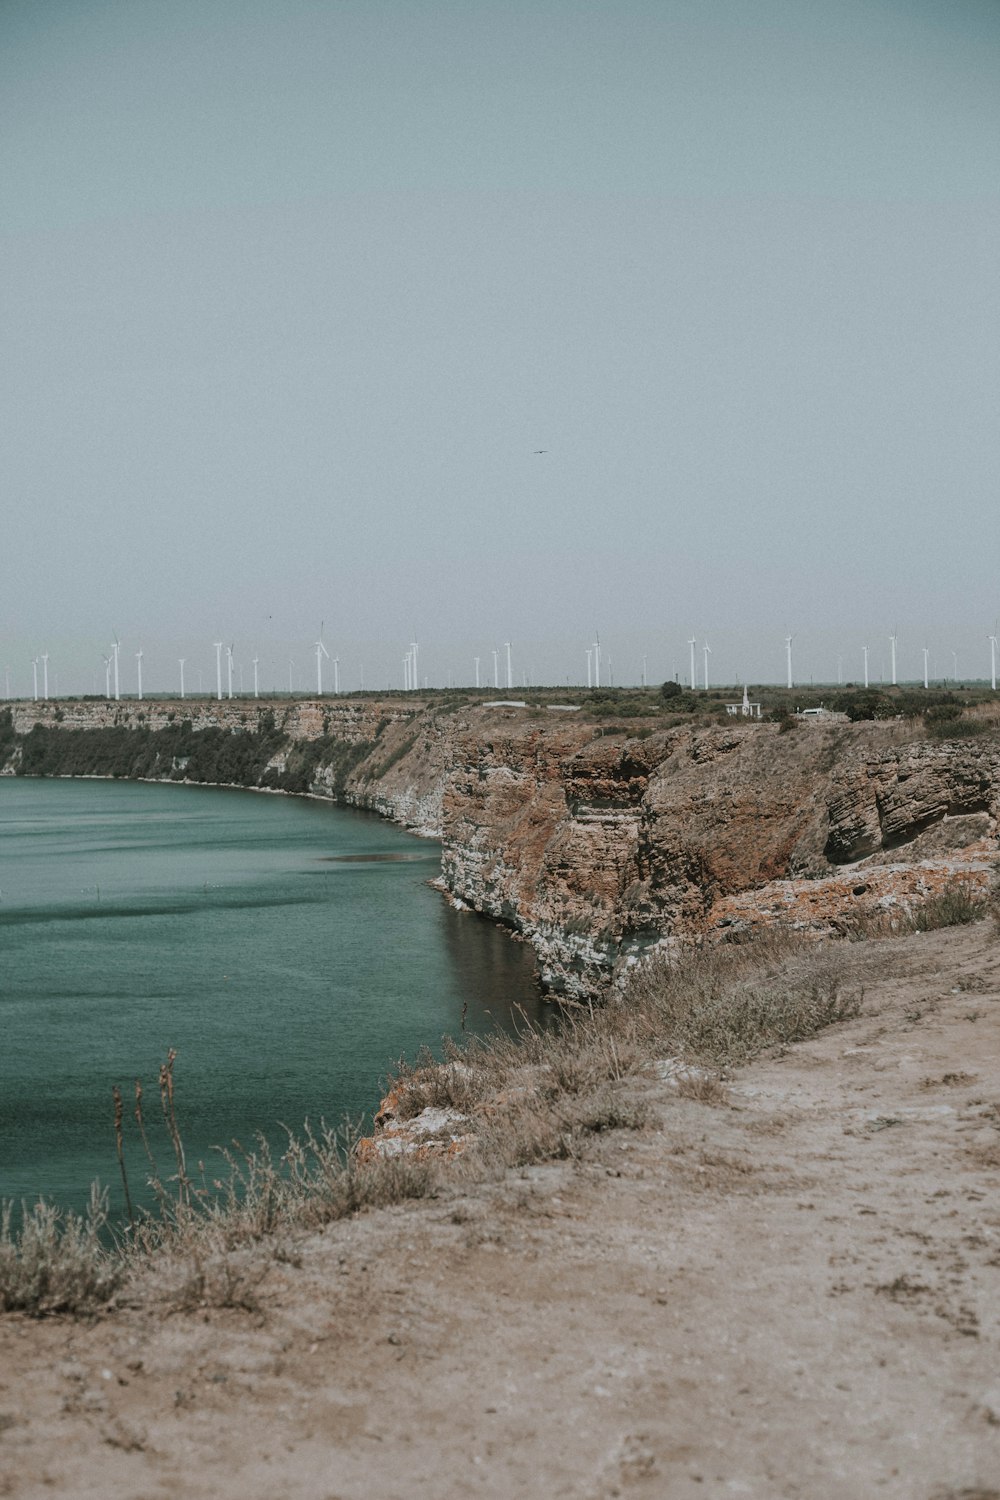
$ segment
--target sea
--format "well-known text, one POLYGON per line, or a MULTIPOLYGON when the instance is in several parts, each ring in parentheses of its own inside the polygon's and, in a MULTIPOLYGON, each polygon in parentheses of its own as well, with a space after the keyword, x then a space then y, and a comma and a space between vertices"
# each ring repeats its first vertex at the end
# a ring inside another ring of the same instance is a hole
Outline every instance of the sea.
POLYGON ((438 873, 440 846, 368 814, 318 801, 237 790, 92 779, 24 779, 0 777, 0 1198, 31 1204, 41 1196, 79 1211, 95 1178, 109 1187, 113 1216, 123 1208, 114 1132, 113 1085, 122 1090, 124 1146, 133 1197, 149 1203, 148 1169, 134 1120, 135 1081, 140 1080, 150 1145, 161 1176, 174 1169, 157 1087, 159 1069, 173 1049, 174 1106, 190 1170, 211 1180, 222 1164, 219 1148, 250 1147, 262 1134, 279 1153, 291 1131, 370 1118, 394 1061, 441 1050, 443 1040, 547 1023, 531 948, 483 917, 455 910, 430 883, 438 873))

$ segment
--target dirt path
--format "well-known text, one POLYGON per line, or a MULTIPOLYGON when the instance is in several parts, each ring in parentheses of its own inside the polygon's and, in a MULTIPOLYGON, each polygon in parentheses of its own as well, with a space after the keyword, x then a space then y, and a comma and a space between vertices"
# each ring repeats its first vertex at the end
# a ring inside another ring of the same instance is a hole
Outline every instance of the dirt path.
POLYGON ((802 1497, 806 1500, 999 1500, 1000 1463, 1000 941, 986 924, 871 947, 864 1016, 740 1074, 724 1107, 679 1097, 664 1083, 643 1084, 659 1128, 601 1137, 582 1160, 514 1172, 500 1183, 336 1225, 296 1247, 259 1288, 261 1312, 131 1310, 95 1324, 0 1319, 0 1495, 280 1498, 311 1500, 446 1500, 462 1496, 802 1497))

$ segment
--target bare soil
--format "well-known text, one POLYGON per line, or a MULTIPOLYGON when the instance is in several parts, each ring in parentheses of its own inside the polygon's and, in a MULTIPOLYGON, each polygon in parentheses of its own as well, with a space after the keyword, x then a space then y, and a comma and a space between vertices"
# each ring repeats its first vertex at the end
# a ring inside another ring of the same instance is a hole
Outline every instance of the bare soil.
POLYGON ((1000 942, 991 923, 868 945, 864 1015, 737 1074, 723 1103, 700 1102, 655 1079, 630 1084, 652 1107, 653 1127, 598 1136, 580 1158, 510 1173, 500 1182, 451 1188, 434 1199, 341 1222, 272 1256, 249 1309, 208 1307, 169 1314, 156 1296, 95 1321, 0 1319, 0 1495, 89 1497, 347 1500, 441 1500, 469 1496, 803 1497, 807 1500, 1000 1500, 1000 942))

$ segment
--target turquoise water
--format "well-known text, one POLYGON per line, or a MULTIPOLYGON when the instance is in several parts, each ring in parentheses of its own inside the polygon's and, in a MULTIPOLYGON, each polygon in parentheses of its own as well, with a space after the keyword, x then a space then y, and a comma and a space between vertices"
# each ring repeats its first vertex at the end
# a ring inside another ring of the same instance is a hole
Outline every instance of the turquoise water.
MULTIPOLYGON (((157 1067, 174 1046, 177 1107, 188 1159, 212 1162, 211 1147, 264 1132, 280 1145, 279 1121, 297 1129, 306 1118, 335 1123, 373 1108, 386 1070, 396 1058, 460 1032, 464 1004, 468 1034, 521 1024, 517 1006, 535 1020, 544 1015, 530 950, 482 918, 455 912, 426 882, 437 874, 440 848, 368 815, 317 802, 217 789, 118 782, 0 779, 0 1198, 47 1196, 78 1207, 96 1175, 119 1197, 110 1087, 121 1084, 128 1108, 135 1077, 143 1079, 147 1115, 157 1121, 157 1067)), ((134 1139, 129 1152, 133 1182, 144 1174, 134 1139)))

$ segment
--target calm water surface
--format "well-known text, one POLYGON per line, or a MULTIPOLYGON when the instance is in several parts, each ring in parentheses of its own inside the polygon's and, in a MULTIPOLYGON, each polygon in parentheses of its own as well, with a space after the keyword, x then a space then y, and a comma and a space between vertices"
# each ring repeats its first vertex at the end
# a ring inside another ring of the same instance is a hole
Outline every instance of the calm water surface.
MULTIPOLYGON (((247 1142, 261 1129, 280 1145, 279 1120, 297 1129, 306 1118, 336 1122, 374 1107, 385 1070, 396 1058, 459 1033, 464 1003, 469 1034, 522 1024, 515 1007, 538 1019, 544 1014, 530 950, 484 920, 455 912, 425 883, 437 874, 440 848, 368 815, 316 802, 227 790, 117 782, 0 779, 0 1198, 51 1196, 63 1204, 79 1206, 96 1175, 120 1198, 112 1128, 111 1085, 119 1082, 130 1101, 134 1078, 143 1078, 149 1115, 158 1109, 156 1074, 169 1046, 176 1048, 177 1103, 189 1162, 234 1137, 247 1142)), ((132 1142, 132 1177, 142 1179, 142 1162, 132 1142)))

